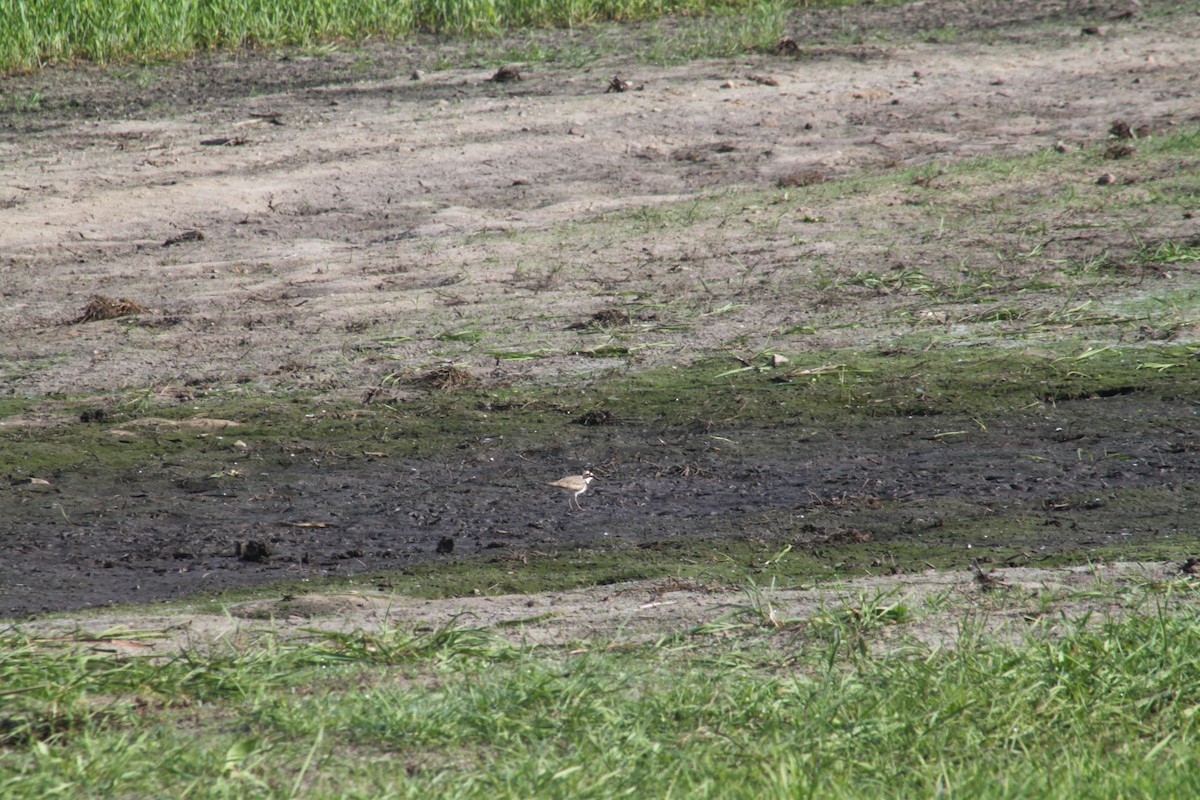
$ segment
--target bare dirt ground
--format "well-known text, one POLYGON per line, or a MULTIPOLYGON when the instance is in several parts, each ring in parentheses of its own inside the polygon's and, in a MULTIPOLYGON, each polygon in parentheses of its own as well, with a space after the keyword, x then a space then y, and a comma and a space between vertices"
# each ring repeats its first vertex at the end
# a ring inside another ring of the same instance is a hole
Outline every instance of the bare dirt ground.
POLYGON ((822 631, 846 625, 871 630, 870 647, 879 652, 914 646, 953 647, 974 635, 1016 644, 1031 636, 1055 636, 1149 610, 1193 613, 1200 599, 1181 582, 1177 565, 1129 562, 1053 569, 1020 568, 987 572, 932 571, 902 576, 872 576, 789 589, 723 586, 675 578, 537 594, 419 600, 374 592, 265 597, 228 605, 222 614, 179 605, 133 615, 127 610, 29 620, 18 628, 26 635, 77 640, 93 648, 126 655, 171 656, 181 648, 222 649, 252 647, 265 639, 285 642, 317 638, 328 632, 386 636, 389 631, 424 633, 448 627, 489 629, 500 638, 521 646, 618 647, 701 633, 805 633, 819 641, 822 631))
MULTIPOLYGON (((493 380, 568 383, 614 366, 577 353, 598 343, 569 324, 636 297, 676 301, 695 316, 728 302, 735 310, 647 332, 639 366, 685 361, 761 331, 811 325, 804 347, 827 348, 885 341, 913 327, 894 316, 897 299, 875 292, 838 304, 813 287, 814 276, 907 263, 931 273, 980 267, 986 249, 962 247, 972 236, 1015 248, 1019 234, 996 226, 940 238, 912 216, 905 195, 844 197, 806 218, 774 219, 769 208, 738 205, 695 225, 678 224, 679 201, 990 155, 1029 153, 1099 142, 1118 118, 1157 132, 1196 122, 1200 17, 1185 9, 1157 15, 1123 2, 929 3, 797 14, 788 29, 801 51, 656 67, 612 56, 583 66, 525 64, 520 82, 489 81, 495 67, 433 70, 448 45, 380 43, 311 55, 218 54, 176 65, 60 68, 0 80, 0 322, 1 394, 42 397, 145 390, 156 401, 237 385, 356 398, 379 390, 393 373, 453 360, 493 380), (70 323, 96 294, 129 299, 144 307, 136 322, 70 323), (484 331, 484 346, 457 343, 458 331, 484 331), (867 228, 892 230, 887 243, 856 235, 867 228), (536 351, 538 358, 501 361, 502 351, 536 351), (615 74, 631 84, 626 92, 605 92, 615 74)), ((55 477, 55 495, 7 487, 0 616, 166 597, 325 570, 395 568, 450 534, 467 554, 514 543, 526 548, 613 536, 652 541, 690 535, 715 511, 791 508, 866 486, 878 497, 965 496, 1041 509, 1052 497, 1124 486, 1173 490, 1197 481, 1195 398, 1114 397, 1102 403, 1064 403, 1035 421, 982 431, 950 458, 919 419, 883 431, 746 431, 746 437, 780 441, 773 458, 730 462, 719 477, 668 475, 634 459, 642 432, 579 434, 516 468, 499 445, 480 445, 469 467, 449 456, 417 465, 358 462, 269 477, 240 494, 182 492, 149 476, 136 487, 78 471, 55 477), (539 511, 530 532, 531 473, 554 479, 567 464, 605 462, 611 469, 593 499, 610 509, 602 519, 539 511), (337 530, 294 528, 269 566, 233 560, 233 544, 280 520, 331 520, 337 530), (1118 462, 1079 464, 1081 440, 1137 456, 1118 462)), ((1195 535, 1195 513, 1186 496, 1167 513, 1117 515, 1101 537, 1195 535)), ((1138 227, 1149 240, 1196 236, 1194 219, 1162 216, 1138 227)), ((1128 235, 1098 230, 1069 246, 1084 255, 1129 246, 1128 235)), ((49 405, 0 421, 0 432, 61 422, 49 405)), ((1080 191, 1095 191, 1096 173, 1077 175, 1080 191)), ((1068 252, 1051 236, 1047 258, 1068 252)))

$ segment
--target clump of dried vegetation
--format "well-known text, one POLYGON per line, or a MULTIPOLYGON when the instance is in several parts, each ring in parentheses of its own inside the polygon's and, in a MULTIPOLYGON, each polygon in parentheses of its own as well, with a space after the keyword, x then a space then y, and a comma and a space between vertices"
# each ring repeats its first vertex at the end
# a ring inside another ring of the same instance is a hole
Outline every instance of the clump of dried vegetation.
POLYGON ((145 313, 147 309, 138 303, 126 298, 113 298, 97 294, 91 296, 80 315, 71 321, 72 325, 117 318, 137 314, 145 313))
POLYGON ((465 387, 474 383, 476 379, 469 371, 448 363, 439 366, 417 375, 416 382, 428 388, 440 390, 451 390, 465 387))

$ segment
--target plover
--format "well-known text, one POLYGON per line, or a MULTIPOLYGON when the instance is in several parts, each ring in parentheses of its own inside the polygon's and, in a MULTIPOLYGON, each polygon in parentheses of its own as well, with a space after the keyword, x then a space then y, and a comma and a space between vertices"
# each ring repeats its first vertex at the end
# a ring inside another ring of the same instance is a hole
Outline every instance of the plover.
POLYGON ((566 477, 546 485, 561 488, 572 493, 572 497, 568 499, 569 508, 573 500, 575 506, 581 511, 582 509, 577 498, 586 491, 594 476, 590 471, 586 470, 581 474, 566 477))

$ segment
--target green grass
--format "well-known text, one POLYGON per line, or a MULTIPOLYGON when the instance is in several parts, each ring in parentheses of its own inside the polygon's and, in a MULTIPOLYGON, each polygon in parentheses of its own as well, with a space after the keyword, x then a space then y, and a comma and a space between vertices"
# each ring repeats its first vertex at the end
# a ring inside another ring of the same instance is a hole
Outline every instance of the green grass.
MULTIPOLYGON (((107 414, 101 424, 74 423, 7 430, 0 437, 0 474, 46 475, 88 464, 102 464, 111 471, 137 470, 166 459, 174 463, 195 462, 195 471, 209 474, 240 458, 237 440, 278 451, 340 453, 345 457, 376 449, 397 457, 433 453, 478 436, 503 436, 512 448, 543 446, 548 425, 600 407, 632 425, 666 431, 702 423, 729 433, 748 425, 815 425, 828 428, 882 418, 947 415, 958 420, 1022 417, 1062 401, 1123 394, 1169 397, 1186 396, 1200 372, 1200 346, 1164 344, 1132 348, 1084 342, 1029 350, 987 346, 790 353, 787 364, 773 366, 774 349, 732 357, 708 358, 689 365, 613 373, 580 386, 472 385, 447 391, 426 390, 421 398, 398 405, 364 405, 355 401, 316 401, 294 391, 272 398, 259 388, 199 393, 185 405, 151 400, 147 392, 55 399, 9 398, 0 403, 0 414, 13 417, 27 410, 75 417, 97 408, 107 414), (116 436, 113 431, 145 417, 183 421, 198 417, 238 421, 239 427, 216 431, 149 424, 133 426, 131 436, 116 436)), ((609 343, 579 354, 610 358, 627 355, 631 347, 609 343)), ((533 358, 537 353, 496 353, 494 357, 533 358)))
MULTIPOLYGON (((483 36, 538 27, 577 27, 600 21, 646 20, 668 15, 745 15, 743 23, 717 23, 711 36, 725 42, 721 47, 755 47, 765 43, 764 24, 777 36, 786 4, 780 0, 288 0, 207 0, 11 0, 0 5, 0 73, 32 69, 54 62, 140 60, 174 57, 198 51, 254 46, 305 46, 378 36, 403 37, 419 32, 447 35, 483 36)), ((828 0, 819 5, 846 5, 848 0, 828 0)))
MULTIPOLYGON (((27 410, 75 417, 95 409, 105 411, 104 421, 6 430, 0 437, 0 474, 51 476, 87 465, 103 465, 106 471, 137 473, 165 460, 196 474, 211 475, 246 456, 236 441, 248 442, 257 459, 290 458, 277 453, 328 452, 355 459, 366 449, 404 457, 441 452, 475 436, 504 436, 509 448, 542 447, 548 432, 579 414, 599 407, 636 428, 687 429, 699 424, 731 433, 746 425, 815 425, 826 429, 880 418, 947 416, 972 429, 994 418, 1015 419, 1067 400, 1140 393, 1148 397, 1185 397, 1200 372, 1200 347, 1195 345, 1111 346, 1084 343, 1027 350, 987 346, 790 353, 788 363, 773 367, 773 349, 739 356, 705 359, 690 365, 614 373, 580 386, 490 386, 475 384, 447 391, 425 390, 423 398, 398 405, 364 405, 355 401, 315 401, 298 393, 265 397, 260 388, 199 393, 188 404, 152 401, 146 392, 51 400, 10 398, 0 403, 0 414, 13 417, 27 410), (154 424, 134 425, 128 437, 113 433, 145 417, 185 422, 195 417, 237 420, 238 427, 217 431, 154 424)), ((579 353, 586 356, 613 358, 627 355, 631 347, 610 343, 579 353)), ((526 358, 537 354, 513 352, 494 357, 526 358)))
POLYGON ((987 606, 946 595, 915 608, 886 595, 845 599, 804 615, 785 617, 753 586, 728 616, 645 645, 612 638, 536 648, 513 645, 497 631, 451 625, 419 633, 389 626, 347 634, 311 633, 298 639, 266 634, 213 647, 193 646, 174 656, 113 655, 114 640, 154 644, 157 633, 115 630, 84 638, 44 638, 14 630, 0 636, 0 789, 6 798, 137 796, 212 797, 515 798, 893 796, 1047 797, 1193 796, 1200 788, 1193 762, 1200 732, 1200 623, 1178 600, 1195 596, 1193 583, 1098 590, 1131 610, 1108 619, 1052 611, 1060 598, 1029 598, 1022 635, 1001 640, 986 632, 987 606), (958 618, 958 631, 945 646, 924 644, 916 634, 921 622, 940 614, 958 618))

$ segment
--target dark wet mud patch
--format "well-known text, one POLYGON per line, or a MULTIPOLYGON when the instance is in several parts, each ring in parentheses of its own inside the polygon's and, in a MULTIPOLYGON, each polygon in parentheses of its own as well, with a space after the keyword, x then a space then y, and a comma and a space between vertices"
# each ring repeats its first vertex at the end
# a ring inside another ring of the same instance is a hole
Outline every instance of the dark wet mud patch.
MULTIPOLYGON (((1089 559, 1171 558, 1195 555, 1200 415, 1187 362, 1175 371, 1138 370, 1131 355, 1127 375, 1095 370, 1070 400, 986 413, 877 414, 879 403, 772 404, 763 374, 728 376, 718 390, 709 379, 668 403, 663 387, 620 393, 621 381, 589 388, 588 408, 605 398, 620 422, 602 426, 574 425, 577 409, 565 390, 548 390, 502 411, 482 409, 479 394, 441 395, 410 407, 350 408, 273 402, 189 401, 202 417, 170 419, 161 407, 141 426, 117 412, 104 421, 7 432, 0 502, 8 557, 0 569, 0 614, 7 616, 125 602, 173 598, 277 582, 315 583, 359 574, 410 592, 435 584, 442 593, 531 591, 569 575, 578 585, 685 574, 720 582, 787 549, 787 572, 770 574, 791 580, 834 572, 905 571, 980 563, 1037 565, 1089 559), (546 482, 586 466, 599 476, 575 512, 546 482), (1136 391, 1103 392, 1109 377, 1136 391), (252 542, 262 558, 243 558, 252 542)), ((901 380, 894 375, 862 372, 877 386, 901 380)))

